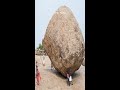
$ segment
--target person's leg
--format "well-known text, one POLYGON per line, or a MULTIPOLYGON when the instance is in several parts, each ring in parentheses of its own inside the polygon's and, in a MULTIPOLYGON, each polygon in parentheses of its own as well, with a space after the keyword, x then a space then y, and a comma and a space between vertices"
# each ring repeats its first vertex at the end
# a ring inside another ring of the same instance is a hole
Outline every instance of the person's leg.
POLYGON ((70 82, 70 86, 72 84, 71 80, 70 82))
POLYGON ((37 85, 39 85, 39 77, 37 75, 37 85))
POLYGON ((67 82, 69 86, 69 78, 67 81, 67 82))
POLYGON ((71 83, 69 80, 69 85, 70 87, 71 83))
POLYGON ((72 86, 73 84, 73 82, 71 81, 72 86))

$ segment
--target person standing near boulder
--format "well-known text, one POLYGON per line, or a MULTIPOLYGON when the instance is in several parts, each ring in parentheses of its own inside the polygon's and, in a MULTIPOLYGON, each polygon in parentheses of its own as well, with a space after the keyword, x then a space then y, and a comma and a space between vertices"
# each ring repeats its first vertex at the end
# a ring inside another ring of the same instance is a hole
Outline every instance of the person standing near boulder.
POLYGON ((36 60, 36 75, 37 85, 39 85, 41 78, 40 73, 38 69, 38 62, 36 60))
POLYGON ((41 84, 40 83, 41 78, 40 73, 38 69, 38 67, 36 73, 37 85, 41 84))
POLYGON ((69 86, 72 85, 73 85, 72 78, 72 76, 70 74, 69 81, 69 86))
POLYGON ((69 86, 74 84, 72 82, 71 70, 72 69, 68 69, 67 72, 67 77, 69 86))
POLYGON ((44 67, 45 65, 45 55, 43 53, 43 60, 42 61, 44 67))
POLYGON ((71 73, 71 69, 68 69, 67 73, 67 77, 69 86, 72 85, 73 85, 71 73))
POLYGON ((51 61, 51 69, 54 69, 53 63, 51 61))

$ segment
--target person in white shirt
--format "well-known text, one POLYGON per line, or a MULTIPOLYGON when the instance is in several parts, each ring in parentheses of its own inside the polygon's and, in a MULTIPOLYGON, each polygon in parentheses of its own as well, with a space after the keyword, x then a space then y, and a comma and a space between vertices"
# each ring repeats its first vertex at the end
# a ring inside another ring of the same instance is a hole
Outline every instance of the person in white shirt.
POLYGON ((72 78, 71 74, 70 76, 71 72, 69 68, 67 74, 67 75, 69 86, 72 85, 73 85, 72 78))
POLYGON ((73 85, 72 80, 72 76, 70 76, 69 79, 69 85, 73 85))

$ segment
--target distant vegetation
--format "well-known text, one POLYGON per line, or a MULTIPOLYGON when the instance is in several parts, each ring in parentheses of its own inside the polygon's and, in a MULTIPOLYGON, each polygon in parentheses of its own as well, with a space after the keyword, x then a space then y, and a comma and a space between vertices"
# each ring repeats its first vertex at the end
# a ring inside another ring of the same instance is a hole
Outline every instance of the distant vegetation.
POLYGON ((39 44, 38 48, 37 49, 43 50, 44 49, 42 44, 39 44))

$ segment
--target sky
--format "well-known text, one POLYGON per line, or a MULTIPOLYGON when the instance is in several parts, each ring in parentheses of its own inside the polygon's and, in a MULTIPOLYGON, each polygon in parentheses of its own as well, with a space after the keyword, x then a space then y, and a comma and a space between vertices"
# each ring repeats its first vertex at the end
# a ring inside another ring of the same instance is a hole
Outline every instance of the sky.
POLYGON ((40 45, 38 44, 42 43, 42 38, 43 40, 46 31, 47 25, 48 27, 49 22, 53 15, 59 7, 65 5, 70 8, 74 15, 78 23, 80 28, 83 35, 84 41, 85 39, 85 0, 35 0, 35 49, 40 45))

